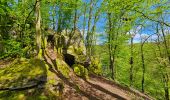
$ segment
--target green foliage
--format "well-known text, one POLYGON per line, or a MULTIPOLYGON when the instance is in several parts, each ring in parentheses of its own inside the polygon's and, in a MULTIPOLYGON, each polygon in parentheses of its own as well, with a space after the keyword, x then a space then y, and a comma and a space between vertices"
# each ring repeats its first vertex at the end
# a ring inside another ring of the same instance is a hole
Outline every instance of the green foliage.
POLYGON ((83 55, 83 49, 85 48, 75 48, 74 50, 77 55, 83 55))
POLYGON ((7 39, 9 40, 4 40, 0 41, 0 48, 1 46, 0 51, 1 51, 0 55, 0 59, 6 58, 9 57, 13 58, 18 57, 24 57, 31 58, 29 57, 34 56, 32 51, 33 47, 32 48, 30 44, 28 43, 30 43, 29 41, 26 45, 25 43, 26 47, 23 48, 23 43, 15 40, 13 39, 7 39))
POLYGON ((74 71, 76 74, 77 75, 83 78, 87 79, 88 77, 88 70, 85 68, 83 68, 85 67, 79 64, 75 64, 73 65, 74 71))
POLYGON ((69 78, 69 74, 70 70, 68 65, 62 60, 60 59, 56 59, 56 63, 59 71, 67 78, 69 78))
MULTIPOLYGON (((164 98, 164 91, 162 77, 162 73, 166 73, 167 71, 169 74, 169 68, 167 68, 164 66, 163 66, 166 62, 167 64, 167 59, 162 59, 158 57, 158 58, 160 61, 160 63, 157 62, 157 57, 153 54, 153 50, 156 50, 156 53, 159 53, 157 47, 154 43, 146 43, 144 47, 145 64, 147 67, 146 66, 145 84, 145 92, 150 95, 154 97, 159 100, 163 100, 164 98)), ((116 81, 124 85, 129 86, 130 82, 129 80, 130 64, 129 65, 130 58, 130 54, 129 45, 123 45, 119 48, 120 50, 116 59, 116 65, 115 63, 116 69, 116 81)), ((133 82, 133 86, 131 87, 138 89, 136 90, 141 90, 142 71, 142 65, 139 53, 140 48, 140 44, 139 43, 135 43, 137 44, 134 44, 134 64, 133 73, 134 77, 133 82)), ((105 45, 99 46, 98 45, 98 50, 97 52, 101 55, 100 57, 102 65, 102 69, 104 69, 102 72, 103 75, 109 78, 111 77, 111 73, 109 69, 104 67, 108 66, 107 63, 108 65, 109 58, 107 53, 102 51, 104 51, 108 49, 104 47, 106 46, 105 45)), ((163 50, 163 48, 160 49, 163 50)))
POLYGON ((15 57, 20 56, 21 58, 23 51, 22 53, 21 43, 14 40, 3 40, 5 41, 0 41, 0 43, 2 46, 2 52, 0 54, 0 59, 5 58, 10 56, 11 57, 15 57))
MULTIPOLYGON (((163 26, 163 30, 165 30, 169 24, 164 18, 166 17, 166 14, 169 10, 170 6, 165 4, 168 4, 168 0, 96 0, 87 1, 77 0, 41 0, 41 9, 40 7, 42 18, 41 23, 42 29, 40 30, 44 30, 45 27, 52 27, 60 33, 63 29, 69 29, 73 28, 73 24, 78 24, 74 27, 82 27, 83 26, 88 27, 85 24, 88 20, 89 16, 89 32, 82 35, 85 36, 89 33, 88 41, 92 42, 89 48, 87 48, 89 52, 92 48, 92 52, 99 57, 91 57, 91 64, 88 69, 88 70, 81 65, 77 64, 73 66, 75 73, 79 76, 84 78, 88 78, 88 72, 98 74, 102 74, 110 78, 111 74, 109 67, 110 60, 108 56, 112 56, 115 75, 116 81, 125 85, 129 85, 130 60, 131 54, 128 41, 129 43, 130 35, 128 38, 129 33, 133 30, 140 25, 143 27, 153 26, 154 29, 157 23, 159 32, 159 27, 163 26), (107 19, 106 26, 104 26, 106 31, 102 32, 108 40, 104 45, 95 47, 95 41, 98 39, 95 39, 95 32, 97 27, 95 25, 100 17, 107 19), (90 15, 90 8, 92 2, 93 8, 90 15), (83 15, 85 18, 85 22, 81 22, 83 15), (110 18, 105 15, 110 14, 110 18), (86 12, 85 12, 84 6, 86 6, 86 12), (151 23, 152 20, 156 23, 151 23), (102 3, 100 6, 100 1, 102 3), (85 25, 81 25, 81 23, 85 25)), ((36 21, 34 12, 35 12, 35 0, 0 0, 0 60, 9 57, 17 58, 24 57, 29 58, 34 56, 34 52, 36 44, 35 41, 35 25, 36 21)), ((146 93, 156 97, 156 99, 166 99, 163 97, 164 93, 164 86, 165 81, 162 76, 168 74, 169 78, 170 73, 168 57, 169 47, 169 36, 166 34, 165 40, 162 38, 162 34, 160 32, 160 42, 159 40, 160 52, 155 43, 145 43, 144 50, 144 57, 146 69, 145 80, 144 86, 145 86, 146 93), (166 47, 163 42, 167 41, 167 49, 166 47)), ((14 62, 9 66, 5 68, 0 68, 0 86, 14 86, 23 85, 28 79, 32 79, 37 76, 41 75, 45 75, 46 72, 44 68, 43 70, 44 64, 42 61, 36 59, 26 60, 21 60, 21 59, 14 62)), ((133 54, 134 52, 133 75, 133 87, 141 91, 142 68, 141 53, 140 48, 141 44, 135 44, 133 54)), ((2 99, 7 99, 7 100, 12 98, 17 100, 20 99, 37 99, 35 100, 47 99, 43 92, 38 90, 34 90, 32 97, 26 97, 28 93, 25 91, 16 93, 12 92, 0 92, 0 96, 8 96, 2 99)), ((83 53, 85 48, 78 48, 71 45, 68 51, 74 51, 77 63, 84 63, 87 57, 83 53)), ((69 78, 69 74, 70 70, 69 66, 62 60, 62 56, 61 59, 57 59, 56 63, 60 72, 66 77, 69 78)), ((55 79, 49 80, 49 84, 52 84, 56 82, 55 79)), ((43 31, 42 32, 42 38, 48 35, 43 31)), ((52 77, 56 77, 52 73, 48 73, 52 77)), ((48 94, 51 98, 49 99, 54 99, 52 95, 48 94)), ((47 43, 44 40, 45 48, 47 43)), ((40 55, 42 55, 42 51, 41 49, 40 55)), ((140 33, 139 29, 137 33, 140 33)), ((76 88, 79 90, 79 87, 76 88)))
POLYGON ((100 75, 102 71, 102 67, 100 61, 97 57, 91 57, 91 63, 88 69, 89 69, 90 72, 93 73, 100 75))

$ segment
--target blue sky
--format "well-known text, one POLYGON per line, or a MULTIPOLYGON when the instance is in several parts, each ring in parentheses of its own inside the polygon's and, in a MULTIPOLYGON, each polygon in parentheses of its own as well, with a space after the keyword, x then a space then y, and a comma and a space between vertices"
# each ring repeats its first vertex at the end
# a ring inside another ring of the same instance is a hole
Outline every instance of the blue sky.
MULTIPOLYGON (((155 22, 149 21, 150 20, 146 21, 145 25, 146 26, 138 31, 136 36, 135 37, 134 42, 140 42, 140 34, 142 34, 146 36, 147 35, 149 35, 155 33, 155 26, 156 26, 155 22)), ((107 23, 106 16, 103 14, 101 14, 101 16, 97 23, 96 28, 96 32, 99 34, 103 34, 105 33, 106 21, 107 23)), ((78 23, 78 27, 81 31, 83 28, 83 20, 84 16, 80 16, 80 18, 78 23)), ((170 11, 166 11, 167 14, 164 15, 165 22, 170 23, 170 16, 169 18, 170 14, 169 15, 170 11)), ((98 37, 98 42, 101 43, 106 40, 105 37, 98 37)), ((96 5, 99 6, 100 6, 102 1, 103 0, 99 0, 98 4, 96 5)), ((83 0, 84 2, 88 3, 91 1, 89 0, 83 0)), ((86 19, 86 31, 87 29, 87 23, 88 19, 86 19)), ((94 19, 92 17, 92 23, 91 27, 94 23, 93 24, 94 19)), ((156 38, 156 36, 152 36, 155 38, 156 38)), ((131 31, 133 30, 132 28, 131 31)), ((106 36, 105 34, 104 36, 106 36)))
MULTIPOLYGON (((148 36, 152 34, 156 33, 156 23, 152 21, 148 20, 146 20, 145 23, 145 27, 144 27, 139 30, 138 31, 135 37, 134 38, 134 42, 136 43, 140 42, 141 38, 141 36, 148 36)), ((105 33, 106 19, 104 15, 102 15, 102 16, 99 20, 96 27, 97 29, 96 28, 97 33, 101 33, 99 34, 105 33)), ((163 17, 165 22, 168 23, 170 23, 170 11, 168 10, 166 11, 165 11, 163 15, 165 17, 163 17)), ((99 42, 102 41, 106 40, 105 39, 104 37, 100 37, 98 38, 99 42)), ((155 39, 158 37, 155 35, 154 35, 150 38, 155 39)), ((166 31, 170 29, 168 28, 166 26, 164 30, 166 30, 166 31)), ((100 3, 99 1, 98 5, 99 7, 102 0, 100 0, 100 3)), ((157 6, 153 6, 151 9, 152 12, 152 8, 153 9, 157 6)), ((84 1, 88 2, 91 0, 85 0, 84 1)), ((169 4, 170 4, 170 0, 166 3, 169 4)), ((82 20, 81 17, 80 20, 82 20)), ((168 5, 163 5, 166 6, 168 5)), ((160 19, 155 19, 158 20, 160 19)), ((132 28, 131 30, 133 30, 132 28)))

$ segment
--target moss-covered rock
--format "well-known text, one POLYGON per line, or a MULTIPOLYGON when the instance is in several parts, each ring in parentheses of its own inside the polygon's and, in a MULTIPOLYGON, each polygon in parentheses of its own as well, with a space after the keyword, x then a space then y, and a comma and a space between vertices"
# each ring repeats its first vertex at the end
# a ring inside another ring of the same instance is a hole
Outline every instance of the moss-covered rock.
POLYGON ((69 67, 64 60, 60 59, 56 59, 57 66, 59 71, 67 78, 69 78, 69 74, 70 70, 69 67))
POLYGON ((85 68, 83 68, 85 67, 79 64, 75 64, 73 65, 74 71, 76 74, 77 75, 83 78, 87 79, 88 77, 88 70, 85 68))
POLYGON ((63 51, 62 52, 64 55, 65 53, 70 54, 75 56, 80 55, 84 55, 86 54, 86 50, 84 42, 82 36, 81 32, 77 29, 74 31, 68 30, 64 30, 60 33, 60 37, 57 33, 55 37, 56 41, 58 41, 58 43, 61 42, 63 42, 59 44, 63 44, 58 47, 61 47, 63 51))
POLYGON ((0 83, 2 87, 0 87, 0 88, 4 87, 2 88, 11 87, 18 86, 22 86, 29 83, 32 80, 38 80, 34 77, 38 77, 45 76, 46 74, 46 70, 45 63, 43 61, 36 59, 26 60, 28 59, 20 59, 18 60, 18 59, 16 60, 8 66, 5 67, 0 69, 0 83))
POLYGON ((100 74, 101 74, 102 70, 102 67, 100 61, 97 57, 91 57, 91 63, 89 67, 88 68, 91 73, 100 74))
POLYGON ((58 92, 51 93, 52 90, 50 90, 49 86, 53 86, 52 85, 57 83, 58 80, 56 80, 56 75, 48 70, 45 70, 49 67, 45 64, 45 62, 38 59, 34 59, 28 60, 30 59, 21 58, 23 59, 17 59, 14 61, 8 66, 0 68, 0 100, 56 100, 57 97, 59 97, 55 94, 58 92), (36 87, 28 89, 25 90, 25 89, 19 91, 17 90, 12 91, 10 90, 2 91, 2 89, 9 89, 7 88, 14 89, 21 88, 29 86, 33 86, 31 85, 36 85, 36 87))

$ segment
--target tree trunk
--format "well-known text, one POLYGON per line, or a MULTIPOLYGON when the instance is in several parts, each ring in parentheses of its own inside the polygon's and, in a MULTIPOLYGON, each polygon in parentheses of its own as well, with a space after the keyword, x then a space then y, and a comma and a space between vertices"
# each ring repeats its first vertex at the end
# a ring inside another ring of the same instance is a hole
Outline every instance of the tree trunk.
POLYGON ((161 25, 161 29, 163 38, 163 42, 165 47, 165 50, 167 54, 169 65, 170 63, 170 55, 167 41, 166 40, 166 36, 164 32, 163 25, 161 25))
POLYGON ((169 82, 169 78, 167 73, 166 72, 163 76, 164 86, 165 98, 165 100, 169 100, 169 88, 168 84, 169 82))
POLYGON ((74 33, 73 34, 75 33, 77 22, 77 0, 75 0, 75 4, 76 2, 75 7, 74 20, 74 28, 73 29, 74 33))
POLYGON ((90 0, 90 7, 89 14, 88 23, 88 27, 86 39, 86 43, 87 47, 86 45, 87 50, 87 54, 90 58, 91 54, 91 49, 90 47, 91 43, 90 45, 91 41, 90 43, 91 39, 90 41, 91 33, 90 34, 91 22, 92 15, 93 5, 93 0, 90 0))
POLYGON ((142 83, 141 81, 142 87, 142 92, 144 93, 145 92, 144 88, 145 78, 145 65, 144 56, 143 47, 144 43, 142 43, 141 46, 141 53, 142 67, 142 83))
MULTIPOLYGON (((163 72, 161 72, 162 76, 162 78, 164 86, 164 92, 165 100, 169 100, 169 84, 168 86, 169 81, 169 77, 167 73, 163 72)), ((159 55, 162 59, 163 58, 163 54, 160 52, 162 52, 160 48, 161 48, 160 45, 160 37, 158 34, 158 37, 157 46, 159 51, 159 55)), ((160 63, 159 59, 157 58, 158 63, 160 63)), ((166 66, 167 68, 167 66, 164 62, 164 66, 166 66)), ((157 31, 158 33, 158 29, 157 27, 157 31)), ((156 53, 154 54, 156 55, 156 53)), ((162 69, 161 67, 160 69, 162 69)), ((164 39, 165 39, 165 38, 164 37, 164 39)), ((155 50, 155 52, 156 52, 156 51, 155 50)), ((156 57, 157 57, 158 56, 156 56, 156 57)))
POLYGON ((83 21, 83 38, 84 40, 85 33, 86 21, 86 13, 87 7, 85 2, 84 4, 84 8, 85 6, 83 16, 84 16, 83 21))
POLYGON ((98 15, 99 11, 98 13, 99 8, 96 12, 95 16, 94 17, 94 23, 92 27, 91 36, 90 40, 92 40, 91 44, 92 44, 90 48, 91 48, 91 51, 92 57, 95 53, 95 47, 94 49, 93 45, 96 45, 96 33, 95 35, 96 25, 97 24, 99 17, 99 13, 98 15))
POLYGON ((133 84, 133 61, 134 63, 133 58, 133 37, 131 37, 131 51, 130 64, 131 65, 130 70, 130 86, 134 85, 133 84))
POLYGON ((114 63, 113 52, 112 39, 113 39, 112 34, 112 24, 111 17, 111 13, 108 13, 108 17, 109 31, 108 41, 109 55, 110 65, 109 65, 111 72, 112 76, 111 74, 111 77, 114 81, 115 78, 114 69, 114 63))
POLYGON ((52 19, 53 17, 53 23, 52 21, 53 25, 53 30, 55 30, 55 22, 56 12, 55 14, 56 10, 55 12, 56 8, 56 5, 54 3, 53 8, 52 17, 53 15, 52 19))
POLYGON ((36 39, 37 53, 37 57, 40 58, 41 58, 41 18, 40 5, 40 0, 36 0, 37 4, 36 2, 36 12, 35 10, 36 18, 36 39))

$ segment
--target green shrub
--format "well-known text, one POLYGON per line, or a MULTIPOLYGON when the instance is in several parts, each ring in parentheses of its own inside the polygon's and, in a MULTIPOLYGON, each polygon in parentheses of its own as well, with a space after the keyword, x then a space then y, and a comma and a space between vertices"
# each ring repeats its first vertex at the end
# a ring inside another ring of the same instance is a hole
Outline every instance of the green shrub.
POLYGON ((2 53, 0 53, 0 59, 5 58, 10 56, 11 57, 22 56, 23 53, 22 52, 21 43, 14 40, 3 40, 5 41, 1 41, 0 43, 3 49, 2 51, 1 49, 2 53))
POLYGON ((91 73, 100 74, 102 73, 102 67, 100 61, 97 57, 91 57, 91 63, 89 67, 90 68, 88 68, 91 73))
POLYGON ((73 65, 74 71, 76 74, 77 75, 83 78, 87 79, 88 77, 88 70, 85 68, 83 68, 85 67, 79 64, 75 64, 73 65))

